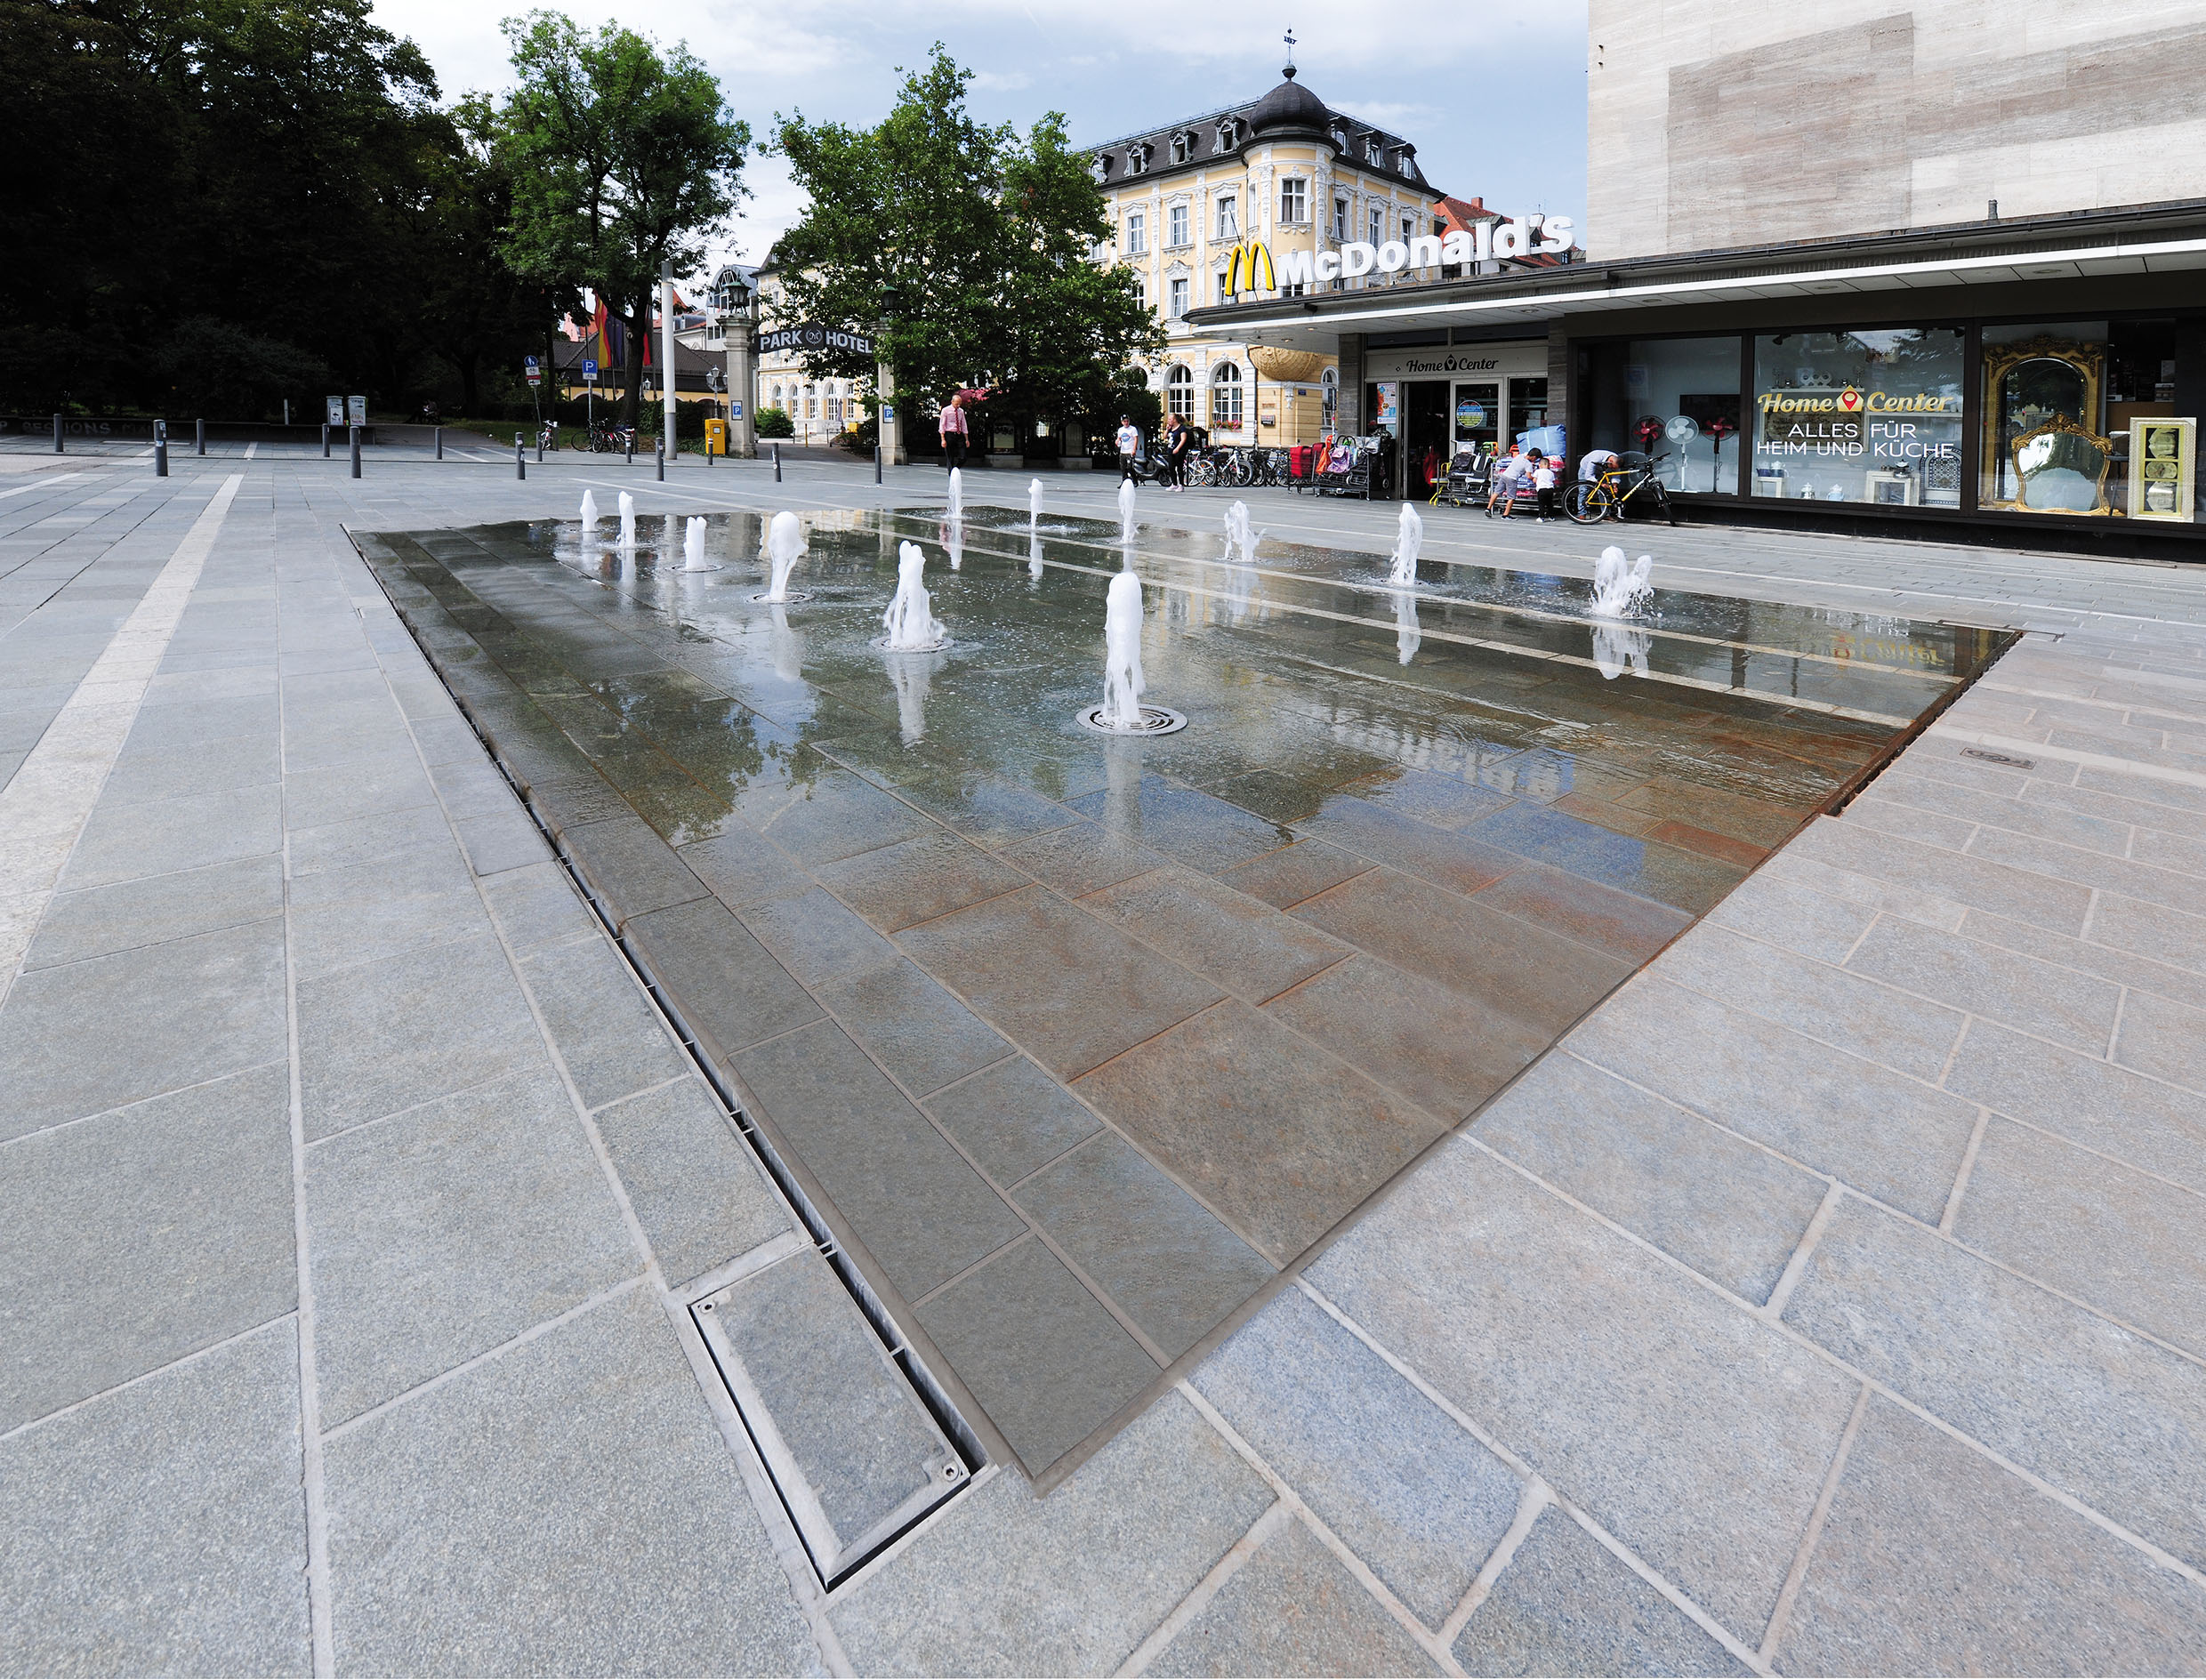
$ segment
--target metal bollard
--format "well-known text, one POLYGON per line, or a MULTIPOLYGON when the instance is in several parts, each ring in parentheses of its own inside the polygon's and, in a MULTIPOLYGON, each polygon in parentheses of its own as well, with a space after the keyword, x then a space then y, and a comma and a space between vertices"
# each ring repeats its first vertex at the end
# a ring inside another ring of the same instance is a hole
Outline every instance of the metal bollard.
POLYGON ((196 454, 202 458, 206 455, 205 420, 202 417, 197 420, 196 454))
POLYGON ((882 474, 882 454, 881 446, 877 444, 874 452, 874 462, 875 469, 875 480, 877 486, 883 482, 882 474))
POLYGON ((632 428, 626 434, 625 447, 625 464, 632 464, 634 450, 634 432, 632 428))
POLYGON ((330 427, 326 422, 321 427, 322 456, 326 459, 331 458, 331 449, 330 427))
POLYGON ((544 459, 544 447, 542 432, 539 431, 536 450, 537 463, 542 464, 544 459))
POLYGON ((782 466, 778 441, 773 445, 773 458, 775 480, 777 484, 782 481, 782 466))
POLYGON ((349 428, 350 476, 357 479, 362 476, 361 444, 361 429, 357 427, 349 428))
POLYGON ((656 478, 663 483, 665 477, 666 457, 665 443, 664 438, 656 439, 656 478))
POLYGON ((63 418, 62 414, 55 414, 52 418, 53 452, 58 454, 65 453, 65 441, 63 418))
POLYGON ((514 440, 515 458, 517 472, 517 479, 525 480, 527 465, 523 438, 521 433, 516 432, 514 440))
POLYGON ((442 440, 442 429, 440 425, 434 428, 435 460, 441 461, 444 457, 442 440))
POLYGON ((155 470, 157 478, 165 478, 169 476, 165 421, 155 422, 155 470))

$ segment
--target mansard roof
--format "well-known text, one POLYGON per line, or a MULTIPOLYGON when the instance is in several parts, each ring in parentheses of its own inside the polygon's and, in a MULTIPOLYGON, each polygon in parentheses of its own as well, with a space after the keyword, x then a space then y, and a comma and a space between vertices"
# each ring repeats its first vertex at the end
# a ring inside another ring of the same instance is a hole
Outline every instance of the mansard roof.
POLYGON ((1253 142, 1293 137, 1328 142, 1357 169, 1372 175, 1396 180, 1428 195, 1437 191, 1417 168, 1414 145, 1403 137, 1333 109, 1298 81, 1291 66, 1281 84, 1266 95, 1157 128, 1123 136, 1091 149, 1099 183, 1107 188, 1180 173, 1239 157, 1253 142), (1374 143, 1380 161, 1371 160, 1374 143))

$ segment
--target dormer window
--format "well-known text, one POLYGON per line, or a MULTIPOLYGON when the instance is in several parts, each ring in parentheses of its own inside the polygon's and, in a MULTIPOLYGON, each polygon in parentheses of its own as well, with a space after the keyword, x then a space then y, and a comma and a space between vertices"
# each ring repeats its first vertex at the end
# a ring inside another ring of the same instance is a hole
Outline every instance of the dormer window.
POLYGON ((1110 173, 1111 161, 1109 154, 1097 154, 1092 162, 1093 179, 1099 184, 1107 181, 1110 173))
POLYGON ((1216 133, 1218 153, 1224 154, 1231 152, 1238 144, 1241 125, 1236 118, 1227 118, 1219 123, 1216 133))
POLYGON ((1409 180, 1417 181, 1421 179, 1416 165, 1413 145, 1405 144, 1398 150, 1398 167, 1409 180))
POLYGON ((1349 154, 1352 149, 1348 131, 1344 124, 1334 123, 1330 129, 1330 135, 1336 150, 1343 156, 1349 154))
POLYGON ((1172 162, 1176 165, 1183 165, 1192 160, 1194 149, 1194 136, 1190 132, 1183 130, 1174 134, 1171 141, 1172 162))
POLYGON ((1385 160, 1385 149, 1382 141, 1377 134, 1366 136, 1365 144, 1366 159, 1371 165, 1383 166, 1385 160))
POLYGON ((1138 175, 1146 173, 1151 150, 1150 147, 1145 142, 1139 142, 1128 148, 1127 165, 1129 174, 1138 175))

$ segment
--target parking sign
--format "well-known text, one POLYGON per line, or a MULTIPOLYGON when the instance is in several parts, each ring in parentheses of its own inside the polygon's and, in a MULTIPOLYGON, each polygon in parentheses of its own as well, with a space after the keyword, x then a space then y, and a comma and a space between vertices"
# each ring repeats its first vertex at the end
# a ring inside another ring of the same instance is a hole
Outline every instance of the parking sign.
POLYGON ((583 364, 583 368, 586 382, 594 382, 598 375, 598 362, 593 358, 585 358, 583 364))

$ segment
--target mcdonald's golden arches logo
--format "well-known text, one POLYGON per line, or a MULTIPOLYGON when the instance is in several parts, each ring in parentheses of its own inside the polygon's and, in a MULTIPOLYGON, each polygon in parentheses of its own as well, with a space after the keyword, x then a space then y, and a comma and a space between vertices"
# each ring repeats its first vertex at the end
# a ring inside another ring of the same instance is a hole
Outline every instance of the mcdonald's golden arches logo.
POLYGON ((1252 238, 1241 242, 1232 252, 1227 272, 1225 293, 1228 297, 1236 297, 1244 291, 1269 291, 1277 289, 1268 248, 1261 242, 1252 238))

